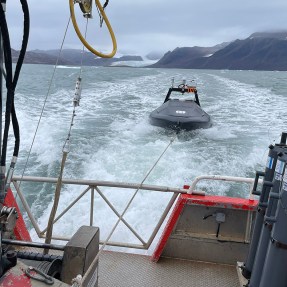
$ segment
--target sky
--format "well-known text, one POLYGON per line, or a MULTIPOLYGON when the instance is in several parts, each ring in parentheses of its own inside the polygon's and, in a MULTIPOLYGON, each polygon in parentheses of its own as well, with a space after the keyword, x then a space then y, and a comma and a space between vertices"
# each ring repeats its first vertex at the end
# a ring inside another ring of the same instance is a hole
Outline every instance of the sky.
MULTIPOLYGON (((287 30, 287 0, 281 0, 199 0, 110 0, 106 12, 116 36, 118 47, 118 54, 146 55, 151 52, 159 52, 164 53, 177 47, 186 47, 199 46, 208 47, 225 42, 246 38, 255 32, 283 30, 287 30)), ((31 21, 30 36, 28 50, 39 49, 43 50, 60 48, 69 19, 69 0, 28 0, 31 21)), ((109 52, 113 49, 106 27, 100 28, 98 13, 94 4, 93 9, 93 18, 88 21, 87 41, 95 48, 103 52, 109 52)), ((21 48, 23 19, 20 1, 14 0, 7 0, 7 18, 9 25, 12 47, 17 50, 21 48)), ((82 45, 74 31, 72 23, 69 24, 63 48, 82 48, 82 45)), ((86 21, 79 12, 78 4, 76 4, 77 18, 83 34, 84 34, 86 21)))

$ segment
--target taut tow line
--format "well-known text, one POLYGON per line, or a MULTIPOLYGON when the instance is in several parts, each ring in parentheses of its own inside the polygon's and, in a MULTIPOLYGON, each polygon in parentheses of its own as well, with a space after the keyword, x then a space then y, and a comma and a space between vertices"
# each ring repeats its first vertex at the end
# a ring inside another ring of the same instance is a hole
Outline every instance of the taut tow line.
POLYGON ((127 205, 122 213, 119 217, 116 223, 109 234, 106 239, 103 243, 96 256, 90 266, 81 280, 81 282, 84 282, 94 268, 98 261, 100 256, 110 239, 118 225, 123 219, 123 217, 133 201, 135 197, 148 177, 154 169, 164 155, 177 137, 177 132, 170 140, 168 144, 160 155, 156 161, 147 173, 143 180, 142 181, 138 186, 138 187, 132 196, 127 205))

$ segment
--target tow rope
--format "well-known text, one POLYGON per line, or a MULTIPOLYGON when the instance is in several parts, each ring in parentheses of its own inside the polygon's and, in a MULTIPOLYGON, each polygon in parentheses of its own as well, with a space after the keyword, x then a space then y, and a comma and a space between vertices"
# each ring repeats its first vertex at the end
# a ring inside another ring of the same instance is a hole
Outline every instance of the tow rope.
POLYGON ((146 175, 136 190, 122 213, 119 217, 116 223, 109 234, 106 239, 103 243, 96 256, 92 262, 90 266, 84 275, 81 282, 84 282, 90 275, 89 273, 93 270, 98 261, 100 256, 110 239, 118 225, 123 219, 123 217, 133 201, 138 192, 141 188, 145 181, 154 169, 161 159, 177 137, 177 132, 170 140, 168 144, 163 151, 156 161, 147 173, 146 175))

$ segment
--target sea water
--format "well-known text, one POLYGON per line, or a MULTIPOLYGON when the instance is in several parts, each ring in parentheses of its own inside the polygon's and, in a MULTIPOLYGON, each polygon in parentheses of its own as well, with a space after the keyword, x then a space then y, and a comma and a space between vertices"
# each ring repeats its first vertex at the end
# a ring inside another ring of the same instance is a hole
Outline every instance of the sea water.
MULTIPOLYGON (((161 69, 116 67, 84 67, 82 71, 77 67, 58 66, 52 79, 54 67, 46 65, 24 65, 15 96, 15 104, 20 126, 21 136, 20 154, 14 175, 58 177, 61 163, 63 146, 69 131, 73 107, 74 88, 78 76, 82 72, 82 92, 80 106, 76 108, 76 117, 71 132, 70 149, 64 171, 64 178, 114 181, 136 183, 141 183, 171 140, 175 139, 144 183, 181 188, 185 184, 190 184, 195 177, 202 175, 222 175, 246 177, 254 177, 255 170, 264 170, 269 144, 280 141, 280 133, 286 129, 287 84, 286 80, 287 72, 161 69), (183 131, 178 134, 150 125, 148 119, 150 112, 162 104, 173 77, 178 85, 185 78, 188 84, 196 85, 202 108, 211 116, 213 124, 210 129, 191 131, 183 131)), ((139 191, 124 217, 144 239, 148 239, 171 195, 155 192, 139 191)), ((55 186, 51 184, 39 184, 21 183, 21 187, 37 221, 42 228, 47 222, 52 205, 55 186)), ((79 226, 89 224, 90 195, 86 194, 54 227, 54 234, 62 236, 71 236, 79 226)), ((100 197, 96 194, 95 203, 94 225, 99 226, 101 230, 101 238, 105 239, 118 217, 111 211, 100 197)), ((249 186, 204 181, 197 188, 210 194, 249 197, 249 186)), ((136 190, 100 188, 115 207, 121 213, 136 190)), ((85 189, 84 187, 63 185, 59 206, 60 212, 85 189)), ((139 243, 136 238, 120 223, 111 240, 139 243)), ((12 134, 9 143, 9 156, 12 150, 13 139, 12 134)), ((24 216, 29 227, 33 230, 27 216, 24 216)))

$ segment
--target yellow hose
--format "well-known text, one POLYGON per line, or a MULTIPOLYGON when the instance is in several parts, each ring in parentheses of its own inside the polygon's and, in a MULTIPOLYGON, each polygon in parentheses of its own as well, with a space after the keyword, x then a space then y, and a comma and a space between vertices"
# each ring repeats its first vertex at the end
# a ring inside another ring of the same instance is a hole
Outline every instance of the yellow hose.
POLYGON ((107 17, 101 4, 99 0, 95 0, 95 2, 105 22, 110 34, 112 41, 113 45, 113 49, 111 53, 107 54, 102 53, 98 51, 91 46, 89 44, 82 35, 78 26, 75 15, 74 6, 74 0, 69 0, 70 12, 73 25, 76 32, 79 38, 85 47, 90 51, 97 56, 104 58, 112 58, 115 54, 117 50, 117 45, 115 36, 112 28, 107 17))

